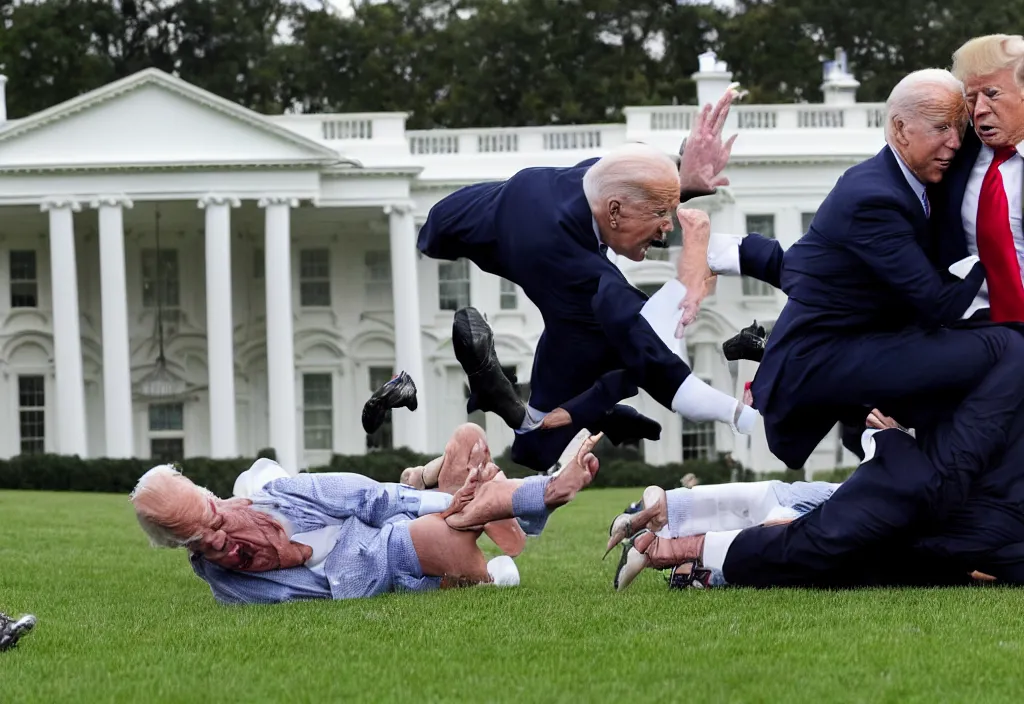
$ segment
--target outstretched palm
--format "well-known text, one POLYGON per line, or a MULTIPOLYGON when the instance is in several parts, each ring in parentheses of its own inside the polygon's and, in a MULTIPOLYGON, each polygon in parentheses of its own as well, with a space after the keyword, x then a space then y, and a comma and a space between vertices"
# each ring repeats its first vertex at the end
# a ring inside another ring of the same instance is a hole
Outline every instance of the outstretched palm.
POLYGON ((739 94, 736 90, 736 84, 731 84, 713 108, 709 103, 699 112, 688 136, 680 147, 680 172, 681 192, 691 197, 713 194, 719 186, 729 185, 729 179, 720 175, 728 162, 736 134, 723 144, 722 133, 732 102, 739 94))

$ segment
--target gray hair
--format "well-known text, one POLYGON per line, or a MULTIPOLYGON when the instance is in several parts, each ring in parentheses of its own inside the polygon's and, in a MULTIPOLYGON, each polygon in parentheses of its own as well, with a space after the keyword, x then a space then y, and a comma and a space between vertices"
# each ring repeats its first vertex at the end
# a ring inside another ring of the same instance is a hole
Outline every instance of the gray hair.
POLYGON ((679 182, 678 166, 669 155, 651 146, 640 143, 630 143, 612 150, 591 167, 583 177, 583 190, 592 211, 597 212, 608 199, 618 197, 625 201, 642 202, 649 198, 647 184, 659 178, 679 182))
POLYGON ((964 96, 964 86, 949 70, 930 68, 912 72, 899 81, 892 90, 886 102, 885 137, 887 143, 892 141, 896 120, 907 121, 918 116, 923 105, 933 99, 936 88, 964 96))
POLYGON ((995 34, 973 38, 962 45, 953 55, 952 73, 965 84, 969 79, 994 73, 1010 68, 1014 68, 1014 77, 1018 86, 1024 87, 1024 38, 1020 35, 995 34))
MULTIPOLYGON (((129 498, 136 508, 136 516, 141 528, 146 534, 152 546, 157 547, 176 548, 185 547, 202 536, 194 535, 187 538, 182 538, 170 529, 152 520, 147 514, 160 507, 149 506, 166 488, 170 482, 174 482, 182 474, 175 466, 165 464, 153 467, 140 478, 129 498)), ((209 497, 216 498, 209 490, 193 485, 198 490, 209 497)))

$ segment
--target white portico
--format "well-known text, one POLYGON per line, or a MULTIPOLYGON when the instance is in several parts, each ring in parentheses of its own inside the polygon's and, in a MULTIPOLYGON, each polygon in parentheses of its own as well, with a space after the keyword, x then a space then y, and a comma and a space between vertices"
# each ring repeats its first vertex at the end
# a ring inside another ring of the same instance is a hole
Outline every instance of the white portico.
MULTIPOLYGON (((0 122, 0 395, 0 457, 37 452, 117 457, 248 456, 271 446, 285 466, 301 467, 386 446, 438 453, 455 424, 467 420, 465 379, 450 348, 452 313, 471 304, 489 316, 500 358, 528 388, 535 344, 544 327, 538 312, 516 287, 465 262, 439 262, 419 256, 414 240, 432 204, 462 185, 507 177, 526 166, 574 164, 628 141, 646 141, 674 153, 694 117, 696 106, 628 108, 625 124, 407 132, 403 113, 261 116, 156 70, 147 70, 25 119, 0 122), (419 411, 397 410, 382 430, 368 437, 360 426, 360 411, 371 390, 402 369, 418 383, 419 411)), ((733 185, 703 202, 717 231, 758 230, 792 243, 844 168, 873 154, 882 144, 880 106, 855 103, 845 73, 829 105, 735 106, 726 131, 740 131, 728 173, 733 185)), ((770 325, 783 305, 783 295, 746 280, 722 280, 687 335, 692 365, 700 377, 729 392, 739 391, 754 369, 724 362, 720 343, 754 318, 770 325)), ((647 460, 658 464, 727 451, 754 470, 778 469, 760 434, 736 441, 724 427, 685 423, 643 394, 630 401, 663 423, 663 440, 643 444, 647 460)), ((671 276, 678 246, 652 260, 620 265, 633 284, 650 291, 671 276)), ((703 99, 716 99, 730 76, 711 56, 698 75, 703 99)), ((513 438, 497 417, 473 415, 485 424, 496 454, 513 438)), ((830 438, 809 463, 821 469, 846 461, 830 438)))

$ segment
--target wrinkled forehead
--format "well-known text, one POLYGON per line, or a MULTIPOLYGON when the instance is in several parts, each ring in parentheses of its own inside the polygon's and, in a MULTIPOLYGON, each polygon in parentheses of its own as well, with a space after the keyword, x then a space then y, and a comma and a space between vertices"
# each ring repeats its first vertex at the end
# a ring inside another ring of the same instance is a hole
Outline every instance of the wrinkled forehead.
POLYGON ((998 88, 1004 90, 1020 89, 1016 81, 1014 67, 1007 67, 998 71, 982 74, 977 74, 965 76, 964 81, 965 91, 969 98, 992 88, 998 88))

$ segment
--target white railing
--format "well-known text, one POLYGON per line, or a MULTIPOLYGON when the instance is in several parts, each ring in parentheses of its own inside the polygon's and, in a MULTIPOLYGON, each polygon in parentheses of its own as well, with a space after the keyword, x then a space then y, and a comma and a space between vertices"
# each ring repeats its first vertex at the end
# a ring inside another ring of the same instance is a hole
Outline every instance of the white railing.
POLYGON ((504 153, 550 151, 593 150, 617 146, 625 141, 625 125, 619 124, 506 128, 412 130, 407 131, 410 153, 416 155, 442 155, 484 153, 504 153))
MULTIPOLYGON (((749 130, 804 129, 880 129, 884 121, 884 104, 863 103, 846 106, 798 104, 763 105, 736 105, 731 109, 726 129, 749 130)), ((695 106, 654 106, 650 107, 630 107, 625 109, 628 124, 631 130, 646 132, 671 131, 686 131, 690 129, 699 109, 695 106)))

